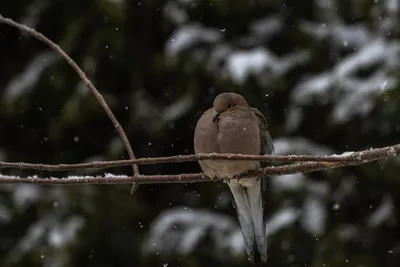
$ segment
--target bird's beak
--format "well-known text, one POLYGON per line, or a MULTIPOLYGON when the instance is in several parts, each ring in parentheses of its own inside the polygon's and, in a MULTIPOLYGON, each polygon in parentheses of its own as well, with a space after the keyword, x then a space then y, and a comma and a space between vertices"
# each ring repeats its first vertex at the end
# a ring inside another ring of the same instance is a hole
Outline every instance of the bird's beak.
POLYGON ((213 117, 213 122, 215 122, 219 119, 220 113, 215 111, 213 117))

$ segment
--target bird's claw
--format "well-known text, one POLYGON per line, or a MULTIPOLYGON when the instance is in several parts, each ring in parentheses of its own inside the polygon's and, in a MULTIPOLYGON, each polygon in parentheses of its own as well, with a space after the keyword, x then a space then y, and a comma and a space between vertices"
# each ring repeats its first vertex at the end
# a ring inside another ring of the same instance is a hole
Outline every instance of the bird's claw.
POLYGON ((237 174, 233 176, 233 179, 236 179, 239 183, 240 180, 244 178, 243 175, 244 174, 237 174))

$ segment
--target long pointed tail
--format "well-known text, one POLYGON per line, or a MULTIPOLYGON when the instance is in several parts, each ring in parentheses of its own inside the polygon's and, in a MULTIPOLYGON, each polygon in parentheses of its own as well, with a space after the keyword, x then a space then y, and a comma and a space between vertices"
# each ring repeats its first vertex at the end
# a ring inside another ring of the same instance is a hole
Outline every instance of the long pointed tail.
POLYGON ((251 211, 252 219, 254 227, 254 231, 255 241, 259 254, 261 261, 266 262, 267 258, 267 242, 266 229, 264 221, 263 203, 261 179, 257 179, 257 183, 255 186, 247 188, 247 195, 249 200, 251 211))
POLYGON ((247 195, 246 188, 235 182, 231 180, 228 184, 232 193, 234 200, 234 205, 236 209, 240 226, 242 233, 247 254, 250 256, 250 260, 253 260, 254 249, 255 243, 254 228, 252 220, 251 210, 249 201, 247 195))
POLYGON ((260 255, 259 251, 256 250, 254 253, 254 267, 265 267, 266 265, 266 263, 261 259, 261 255, 260 255))
POLYGON ((254 179, 254 184, 250 187, 245 187, 237 182, 231 181, 228 184, 232 192, 240 226, 242 231, 246 250, 252 262, 259 261, 264 263, 267 259, 267 244, 265 226, 263 218, 263 205, 262 194, 261 179, 254 179))

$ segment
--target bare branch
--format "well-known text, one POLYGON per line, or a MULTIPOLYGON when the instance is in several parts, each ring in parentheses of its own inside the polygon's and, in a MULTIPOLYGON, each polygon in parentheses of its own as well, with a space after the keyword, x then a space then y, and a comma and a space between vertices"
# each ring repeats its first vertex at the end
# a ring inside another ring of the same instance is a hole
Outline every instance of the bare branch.
MULTIPOLYGON (((171 183, 188 183, 210 181, 221 180, 208 178, 202 173, 193 173, 189 174, 163 175, 139 175, 131 177, 129 176, 117 176, 113 175, 97 176, 71 176, 67 178, 58 178, 54 177, 40 178, 35 176, 23 178, 14 176, 0 175, 0 184, 5 183, 25 183, 48 184, 70 185, 87 184, 125 184, 134 182, 138 184, 171 183)), ((358 152, 357 151, 358 158, 347 161, 335 162, 305 162, 281 166, 261 168, 235 178, 253 177, 290 174, 301 172, 305 173, 347 166, 358 165, 377 160, 389 158, 397 156, 399 152, 399 145, 395 146, 358 152), (378 152, 384 149, 385 153, 378 152)), ((229 155, 223 155, 229 160, 235 160, 229 155)), ((351 155, 346 157, 353 157, 351 155)))
POLYGON ((19 162, 4 162, 0 161, 0 169, 3 168, 30 169, 44 171, 63 171, 93 168, 107 168, 123 166, 135 164, 142 165, 169 163, 178 163, 201 160, 210 159, 214 160, 218 159, 233 160, 250 160, 272 162, 332 162, 343 163, 347 165, 355 165, 364 163, 372 160, 383 159, 396 156, 400 154, 400 144, 356 152, 347 152, 340 155, 321 156, 299 155, 289 155, 285 156, 275 155, 252 155, 222 154, 214 153, 208 154, 186 155, 180 155, 168 157, 141 158, 130 160, 104 161, 100 161, 87 163, 73 164, 58 164, 54 165, 48 164, 38 164, 19 162))
POLYGON ((180 155, 171 157, 145 158, 136 159, 128 139, 123 129, 106 103, 103 97, 89 80, 85 74, 69 56, 57 45, 42 34, 33 29, 0 15, 0 23, 4 23, 28 33, 49 46, 64 58, 78 74, 85 84, 92 92, 109 117, 120 136, 128 152, 130 160, 106 161, 76 164, 62 164, 54 165, 44 164, 0 162, 0 168, 34 169, 44 171, 61 171, 74 170, 88 168, 107 168, 120 166, 133 165, 134 176, 117 176, 108 174, 104 176, 73 176, 66 178, 60 178, 52 177, 42 178, 34 176, 24 178, 13 176, 9 176, 0 174, 0 183, 26 183, 72 185, 83 184, 120 184, 133 183, 131 193, 136 189, 136 184, 161 183, 186 183, 218 180, 207 177, 202 173, 183 174, 171 175, 140 175, 137 165, 163 163, 175 163, 200 160, 217 160, 221 159, 228 160, 252 160, 274 162, 302 162, 300 163, 281 166, 269 167, 255 170, 236 178, 253 177, 276 175, 291 174, 300 172, 305 173, 345 166, 358 165, 381 159, 385 159, 398 156, 400 153, 400 144, 380 148, 372 149, 356 152, 347 152, 341 155, 321 156, 297 155, 282 156, 270 155, 253 155, 219 154, 180 155))
MULTIPOLYGON (((78 74, 86 86, 89 88, 108 116, 119 134, 126 149, 128 153, 130 159, 135 159, 135 155, 125 132, 120 124, 107 104, 103 97, 93 84, 89 80, 86 75, 80 68, 60 47, 45 36, 41 33, 25 25, 18 23, 13 20, 9 18, 5 18, 0 13, 0 23, 4 23, 8 25, 16 28, 22 31, 26 32, 44 43, 50 47, 56 52, 62 56, 67 62, 78 74)), ((136 176, 140 175, 137 165, 132 165, 134 174, 136 176)), ((134 184, 130 192, 133 193, 137 189, 134 184)))
MULTIPOLYGON (((131 176, 106 174, 105 176, 72 176, 65 178, 61 178, 51 177, 41 178, 34 176, 23 178, 15 176, 10 176, 0 175, 0 184, 9 183, 33 183, 37 184, 66 185, 93 184, 126 184, 134 182, 140 184, 176 183, 185 183, 202 182, 223 180, 219 178, 213 179, 207 176, 203 173, 191 173, 187 174, 165 175, 140 175, 131 177, 131 176)), ((316 171, 336 168, 344 166, 356 165, 362 163, 347 162, 305 162, 290 165, 271 167, 261 168, 240 176, 234 178, 232 179, 243 178, 253 178, 261 176, 280 175, 298 173, 307 173, 316 171)), ((380 159, 378 158, 372 158, 369 160, 364 160, 364 163, 380 159)))

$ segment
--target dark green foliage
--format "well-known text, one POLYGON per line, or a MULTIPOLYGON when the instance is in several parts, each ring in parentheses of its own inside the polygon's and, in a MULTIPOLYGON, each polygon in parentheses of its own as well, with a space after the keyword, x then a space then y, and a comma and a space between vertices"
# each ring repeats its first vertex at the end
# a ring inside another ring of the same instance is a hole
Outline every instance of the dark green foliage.
MULTIPOLYGON (((400 54, 399 7, 393 0, 369 1, 337 1, 229 0, 111 1, 77 0, 63 1, 15 0, 0 2, 0 13, 35 28, 59 44, 82 68, 104 97, 127 133, 137 157, 164 156, 193 153, 192 137, 196 121, 218 93, 228 91, 242 93, 249 103, 264 113, 278 153, 336 154, 398 143, 400 130, 399 79, 400 54), (232 75, 228 67, 235 59, 234 53, 243 53, 242 62, 235 65, 241 69, 258 61, 264 61, 264 68, 242 76, 232 75), (191 35, 182 46, 179 30, 191 35), (314 77, 319 79, 303 85, 314 77)), ((0 185, 0 266, 83 266, 87 267, 130 266, 249 266, 244 253, 232 253, 230 238, 239 230, 227 187, 220 183, 142 185, 135 195, 129 196, 130 186, 68 186, 0 185), (163 218, 176 219, 153 247, 154 226, 163 218), (182 253, 179 246, 194 239, 196 228, 202 235, 187 252, 182 253), (148 254, 145 249, 148 241, 153 250, 148 254)), ((270 229, 268 266, 286 266, 339 267, 343 266, 394 267, 399 263, 400 203, 399 160, 394 159, 330 171, 268 179, 266 211, 270 229), (271 218, 280 218, 275 229, 271 225, 271 218)), ((0 160, 51 163, 71 163, 128 158, 119 137, 103 110, 67 63, 51 53, 48 47, 31 37, 0 23, 0 160)), ((142 174, 200 172, 197 162, 186 163, 140 166, 142 174)), ((50 173, 21 170, 0 170, 2 174, 17 175, 62 176, 110 172, 131 175, 131 167, 86 172, 50 173)))

